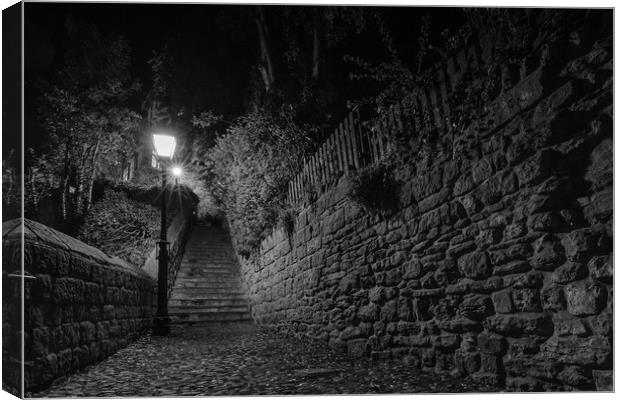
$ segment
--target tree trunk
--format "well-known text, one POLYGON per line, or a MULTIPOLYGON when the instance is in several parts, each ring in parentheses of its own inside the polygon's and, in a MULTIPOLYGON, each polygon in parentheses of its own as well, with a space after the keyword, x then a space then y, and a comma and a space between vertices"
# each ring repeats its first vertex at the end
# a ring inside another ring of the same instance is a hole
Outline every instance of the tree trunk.
POLYGON ((320 49, 320 38, 319 31, 320 27, 319 25, 320 23, 318 15, 318 12, 315 8, 314 13, 314 18, 313 41, 313 59, 312 78, 316 80, 319 76, 319 71, 320 49))
POLYGON ((63 182, 62 187, 61 210, 61 215, 63 223, 66 223, 68 220, 68 204, 69 198, 68 200, 69 182, 69 175, 67 174, 64 179, 63 182))
POLYGON ((84 213, 84 195, 85 189, 84 185, 88 159, 90 158, 90 154, 94 146, 88 146, 90 147, 83 146, 82 154, 78 168, 76 172, 76 215, 81 217, 84 213))
POLYGON ((64 174, 63 182, 61 188, 62 188, 61 203, 61 215, 62 223, 65 224, 68 220, 68 203, 69 201, 68 196, 70 175, 71 171, 70 160, 70 151, 71 143, 70 141, 65 144, 64 170, 63 172, 64 174))
POLYGON ((85 212, 88 212, 92 204, 93 187, 95 178, 96 177, 97 167, 96 161, 98 156, 99 148, 99 139, 96 143, 95 148, 92 159, 92 170, 89 183, 87 201, 85 207, 85 212))
POLYGON ((269 92, 273 86, 274 81, 274 77, 272 63, 268 48, 267 37, 267 29, 262 6, 256 6, 256 13, 255 22, 256 22, 259 40, 261 56, 261 61, 259 67, 260 72, 264 82, 266 91, 269 92))
POLYGON ((24 203, 28 206, 30 210, 37 210, 39 201, 38 193, 36 191, 36 187, 35 183, 34 174, 32 171, 32 168, 30 168, 29 178, 30 188, 30 194, 27 200, 24 193, 24 203))

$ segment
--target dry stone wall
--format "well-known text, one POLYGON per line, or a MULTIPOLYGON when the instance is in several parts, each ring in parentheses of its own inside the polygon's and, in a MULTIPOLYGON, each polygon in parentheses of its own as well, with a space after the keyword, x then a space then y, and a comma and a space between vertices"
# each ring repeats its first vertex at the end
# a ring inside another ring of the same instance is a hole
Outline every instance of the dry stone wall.
POLYGON ((258 257, 242 260, 242 273, 252 304, 252 316, 258 323, 275 326, 298 335, 308 336, 352 354, 380 358, 399 357, 420 368, 472 377, 478 381, 502 385, 509 390, 612 390, 612 325, 613 317, 612 212, 612 53, 610 37, 591 41, 586 52, 551 52, 555 62, 537 68, 490 103, 484 126, 464 148, 474 149, 461 157, 439 156, 427 165, 399 172, 402 184, 398 211, 386 218, 365 210, 347 197, 347 178, 300 212, 290 236, 279 228, 263 243, 258 257))
POLYGON ((27 392, 47 385, 57 378, 73 372, 108 356, 126 345, 151 326, 156 307, 156 284, 144 271, 117 258, 112 259, 99 250, 41 224, 24 219, 24 269, 35 278, 26 280, 24 295, 24 335, 21 331, 21 280, 8 277, 11 272, 21 272, 22 219, 4 222, 3 227, 3 379, 6 386, 17 394, 21 389, 21 344, 24 339, 25 357, 24 387, 27 392))

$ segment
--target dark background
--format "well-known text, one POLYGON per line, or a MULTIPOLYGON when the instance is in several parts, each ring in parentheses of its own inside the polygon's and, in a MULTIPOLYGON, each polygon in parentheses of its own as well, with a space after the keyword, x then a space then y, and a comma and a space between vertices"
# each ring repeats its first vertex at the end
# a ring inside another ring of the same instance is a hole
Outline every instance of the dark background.
MULTIPOLYGON (((70 16, 87 24, 94 24, 104 33, 122 34, 129 42, 132 53, 131 72, 142 84, 144 94, 149 89, 151 82, 151 70, 147 60, 166 45, 174 59, 173 92, 170 99, 172 109, 211 110, 230 121, 245 113, 251 86, 251 74, 259 60, 259 48, 255 25, 251 23, 237 23, 232 17, 239 9, 253 7, 243 5, 111 4, 25 3, 25 146, 37 149, 44 134, 39 126, 37 110, 40 93, 40 82, 52 79, 55 72, 62 68, 66 42, 65 21, 70 16)), ((347 111, 346 104, 348 100, 371 94, 372 88, 349 79, 352 65, 344 60, 344 54, 358 55, 368 60, 381 60, 387 57, 385 47, 375 29, 368 29, 360 35, 350 36, 335 49, 323 49, 326 60, 321 71, 324 80, 328 81, 333 107, 333 121, 339 121, 347 111)), ((380 11, 400 56, 404 62, 413 65, 416 59, 420 20, 423 15, 431 16, 431 35, 435 40, 440 39, 440 32, 447 28, 456 29, 464 20, 463 10, 458 8, 382 7, 380 11)), ((18 137, 12 136, 5 143, 5 154, 11 148, 19 148, 18 137)), ((272 57, 278 57, 278 36, 272 36, 272 57)), ((280 6, 264 6, 268 20, 270 11, 280 6)), ((136 98, 132 108, 140 111, 140 99, 136 98)))

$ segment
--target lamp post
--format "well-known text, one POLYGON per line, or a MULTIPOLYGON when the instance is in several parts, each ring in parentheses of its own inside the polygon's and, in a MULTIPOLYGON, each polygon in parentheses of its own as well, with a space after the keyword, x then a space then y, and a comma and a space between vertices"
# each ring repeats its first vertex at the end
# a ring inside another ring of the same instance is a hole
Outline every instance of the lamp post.
POLYGON ((162 179, 161 219, 160 232, 160 239, 158 242, 159 249, 158 258, 158 284, 157 313, 154 320, 153 335, 167 335, 170 331, 170 319, 168 315, 167 302, 167 285, 168 265, 167 230, 166 225, 167 221, 166 212, 166 171, 162 161, 172 160, 176 143, 175 137, 165 134, 153 134, 155 152, 158 158, 162 179))
POLYGON ((171 169, 172 174, 175 178, 175 185, 178 186, 178 179, 182 174, 182 170, 180 166, 173 166, 171 169))

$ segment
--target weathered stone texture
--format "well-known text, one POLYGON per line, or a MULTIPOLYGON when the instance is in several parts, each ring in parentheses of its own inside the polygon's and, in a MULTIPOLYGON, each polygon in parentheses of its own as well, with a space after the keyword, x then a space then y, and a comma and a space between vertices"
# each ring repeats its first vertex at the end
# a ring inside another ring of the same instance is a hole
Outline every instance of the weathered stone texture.
POLYGON ((556 52, 553 60, 531 67, 522 79, 499 94, 489 107, 480 141, 464 136, 459 160, 439 154, 427 164, 420 163, 407 171, 418 171, 414 176, 402 170, 401 209, 386 218, 365 211, 346 197, 346 184, 342 182, 300 212, 291 241, 278 254, 272 250, 290 239, 280 230, 265 241, 259 257, 242 261, 242 274, 253 303, 253 317, 259 323, 281 326, 347 352, 376 358, 405 357, 412 366, 472 376, 477 381, 503 384, 509 390, 611 389, 611 355, 613 276, 612 253, 612 133, 609 121, 610 87, 603 84, 612 77, 604 67, 611 59, 610 42, 602 40, 591 46, 556 52), (584 86, 580 74, 586 68, 604 77, 584 86), (577 122, 572 113, 587 107, 577 122), (311 272, 312 279, 302 278, 311 272))
MULTIPOLYGON (((41 224, 24 219, 24 269, 37 279, 26 281, 25 302, 25 376, 24 385, 27 392, 45 386, 58 377, 75 371, 114 353, 151 326, 156 304, 156 284, 142 269, 130 265, 116 258, 112 259, 99 250, 41 224)), ((19 298, 11 295, 9 290, 3 297, 3 350, 15 360, 20 359, 19 298)), ((21 240, 21 220, 12 220, 3 224, 3 254, 9 254, 18 250, 21 240)), ((7 279, 5 272, 20 271, 20 263, 3 262, 3 283, 8 290, 10 286, 18 286, 20 281, 7 279)))

